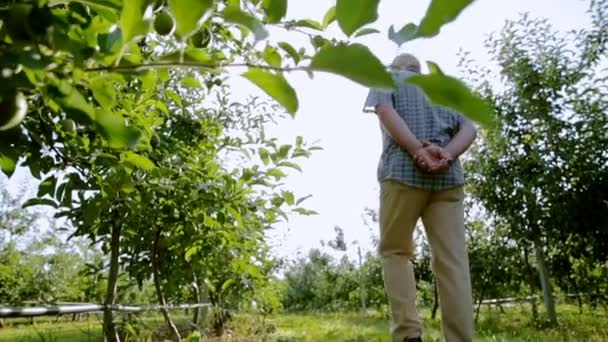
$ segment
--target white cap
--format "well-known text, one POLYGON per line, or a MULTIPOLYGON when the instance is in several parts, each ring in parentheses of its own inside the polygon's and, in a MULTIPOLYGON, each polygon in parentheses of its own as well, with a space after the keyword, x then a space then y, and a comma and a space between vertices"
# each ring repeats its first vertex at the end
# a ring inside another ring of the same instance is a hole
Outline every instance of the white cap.
POLYGON ((421 68, 420 62, 414 55, 407 53, 402 53, 396 57, 391 64, 391 68, 396 69, 405 69, 420 72, 421 68))

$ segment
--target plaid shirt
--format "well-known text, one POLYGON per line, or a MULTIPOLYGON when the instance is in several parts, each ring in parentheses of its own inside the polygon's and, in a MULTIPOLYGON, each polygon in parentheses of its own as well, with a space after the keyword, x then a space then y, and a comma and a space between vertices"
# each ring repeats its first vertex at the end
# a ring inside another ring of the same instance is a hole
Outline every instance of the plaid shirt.
MULTIPOLYGON (((445 107, 432 104, 421 89, 413 85, 403 82, 397 82, 396 92, 371 89, 365 103, 364 112, 375 112, 375 105, 386 104, 393 106, 399 115, 403 119, 417 139, 421 141, 428 141, 442 147, 446 146, 454 135, 459 131, 461 124, 465 122, 464 116, 445 107)), ((464 178, 460 162, 456 160, 446 172, 435 175, 426 174, 417 167, 411 155, 396 143, 382 127, 382 136, 383 148, 377 172, 378 182, 392 180, 429 191, 438 191, 450 189, 464 184, 464 178)), ((393 73, 393 78, 397 81, 415 74, 410 71, 399 71, 393 73)))

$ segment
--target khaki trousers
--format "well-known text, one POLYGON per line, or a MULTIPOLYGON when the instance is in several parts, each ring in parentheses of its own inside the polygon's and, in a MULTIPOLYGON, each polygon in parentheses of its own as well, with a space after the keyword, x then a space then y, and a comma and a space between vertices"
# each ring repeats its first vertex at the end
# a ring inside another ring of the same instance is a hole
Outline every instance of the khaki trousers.
POLYGON ((414 255, 413 233, 418 219, 421 217, 430 243, 432 256, 432 268, 437 281, 443 333, 447 342, 468 342, 473 340, 474 331, 473 320, 473 307, 468 257, 465 238, 464 215, 464 195, 462 187, 438 192, 427 191, 392 181, 382 183, 380 206, 380 237, 379 250, 382 260, 385 287, 391 311, 391 334, 394 341, 402 342, 404 338, 421 336, 422 324, 416 309, 416 292, 414 272, 411 260, 414 255))

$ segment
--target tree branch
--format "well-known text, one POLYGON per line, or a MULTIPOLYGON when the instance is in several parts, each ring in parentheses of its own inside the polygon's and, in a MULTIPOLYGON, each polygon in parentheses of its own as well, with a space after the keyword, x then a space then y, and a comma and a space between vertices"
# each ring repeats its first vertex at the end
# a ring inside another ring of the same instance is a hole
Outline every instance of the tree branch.
POLYGON ((244 67, 284 72, 301 71, 309 71, 309 67, 277 67, 247 63, 225 64, 227 65, 192 62, 158 62, 154 63, 116 66, 105 66, 85 69, 86 72, 112 71, 116 72, 139 71, 160 68, 204 68, 209 69, 235 67, 244 67))
POLYGON ((282 28, 287 31, 291 31, 300 33, 305 35, 309 37, 310 38, 314 38, 316 35, 313 33, 308 32, 298 27, 297 27, 290 22, 281 22, 274 25, 281 28, 282 28))

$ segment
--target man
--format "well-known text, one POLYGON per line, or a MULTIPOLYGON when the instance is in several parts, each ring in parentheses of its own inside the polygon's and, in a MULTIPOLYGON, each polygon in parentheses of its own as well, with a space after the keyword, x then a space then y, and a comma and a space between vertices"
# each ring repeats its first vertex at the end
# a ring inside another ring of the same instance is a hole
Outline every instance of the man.
POLYGON ((412 260, 414 253, 413 234, 417 221, 421 217, 431 246, 433 271, 437 280, 443 333, 447 342, 467 342, 473 340, 473 308, 468 257, 465 239, 463 192, 464 177, 458 157, 469 147, 476 137, 475 126, 460 114, 441 106, 431 104, 419 87, 400 81, 404 78, 420 73, 420 62, 411 54, 403 54, 395 58, 391 66, 397 84, 394 92, 371 90, 363 111, 376 113, 381 123, 383 143, 383 149, 378 169, 378 178, 381 187, 380 204, 380 235, 379 250, 382 260, 385 287, 392 315, 391 322, 391 334, 394 341, 421 341, 422 325, 416 309, 416 289, 412 260))

